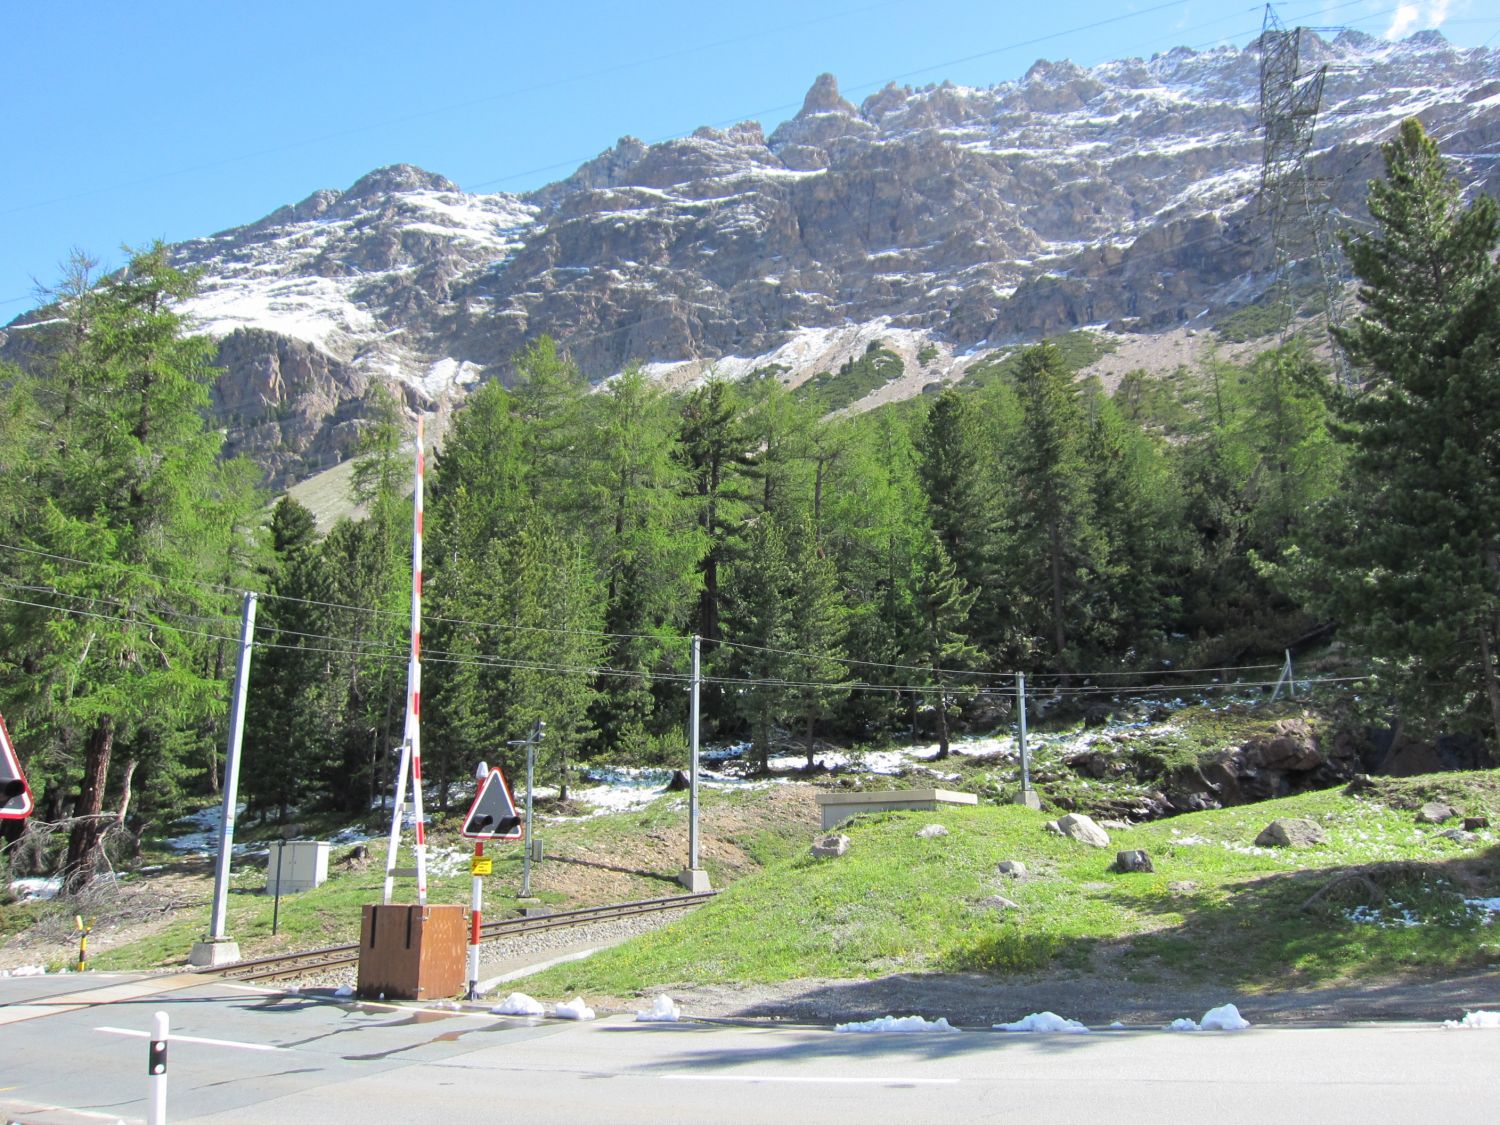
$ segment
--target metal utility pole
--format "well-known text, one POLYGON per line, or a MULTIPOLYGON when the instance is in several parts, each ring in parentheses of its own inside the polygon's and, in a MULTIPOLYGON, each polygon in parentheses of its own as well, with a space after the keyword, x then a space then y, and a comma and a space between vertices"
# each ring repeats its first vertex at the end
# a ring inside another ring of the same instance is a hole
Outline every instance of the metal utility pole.
POLYGON ((699 868, 699 829, 698 816, 700 687, 700 637, 694 633, 692 637, 691 653, 690 744, 690 789, 689 808, 690 816, 689 839, 689 868, 695 870, 699 868))
POLYGON ((1333 332, 1342 320, 1343 278, 1339 253, 1329 230, 1330 201, 1325 190, 1315 190, 1307 165, 1329 68, 1326 64, 1304 73, 1301 58, 1303 28, 1283 29, 1271 5, 1266 6, 1260 43, 1260 120, 1264 144, 1260 202, 1269 222, 1284 339, 1290 331, 1295 312, 1291 271, 1298 260, 1311 260, 1317 268, 1326 329, 1336 376, 1342 386, 1352 381, 1347 360, 1333 332))
POLYGON ((520 898, 531 897, 531 874, 533 839, 532 818, 533 810, 534 766, 535 748, 544 736, 546 722, 538 718, 526 739, 508 743, 508 745, 526 745, 526 791, 524 829, 523 877, 520 898))
POLYGON ((1029 757, 1026 738, 1027 734, 1026 694, 1024 673, 1017 672, 1016 677, 1016 693, 1019 724, 1018 731, 1018 743, 1021 771, 1021 788, 1012 802, 1032 808, 1040 808, 1040 798, 1031 785, 1029 773, 1029 757))
POLYGON ((228 884, 230 880, 239 770, 257 603, 257 594, 247 591, 243 596, 241 634, 226 753, 223 799, 220 821, 220 837, 210 929, 207 941, 195 944, 189 962, 196 965, 217 965, 240 959, 237 943, 229 941, 226 934, 228 884))

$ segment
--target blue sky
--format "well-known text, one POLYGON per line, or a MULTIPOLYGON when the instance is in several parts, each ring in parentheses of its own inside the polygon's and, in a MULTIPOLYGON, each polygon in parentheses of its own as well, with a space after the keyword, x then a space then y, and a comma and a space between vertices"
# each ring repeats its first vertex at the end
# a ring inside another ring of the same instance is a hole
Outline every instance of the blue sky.
MULTIPOLYGON (((117 266, 121 245, 180 240, 247 223, 321 188, 344 188, 373 168, 404 161, 443 174, 467 190, 525 191, 559 178, 627 133, 652 141, 749 118, 773 126, 795 113, 815 76, 829 70, 855 103, 887 82, 987 85, 1019 77, 1037 58, 1069 58, 1083 66, 1185 46, 1244 45, 1260 30, 1263 7, 1226 0, 1062 0, 1050 4, 997 0, 758 0, 752 5, 683 0, 531 2, 508 0, 300 0, 76 0, 8 5, 0 64, 6 167, 0 178, 0 324, 35 304, 35 283, 51 284, 74 246, 117 266)), ((1321 0, 1276 5, 1285 26, 1352 26, 1379 36, 1438 27, 1459 46, 1500 45, 1500 13, 1492 0, 1321 0)))

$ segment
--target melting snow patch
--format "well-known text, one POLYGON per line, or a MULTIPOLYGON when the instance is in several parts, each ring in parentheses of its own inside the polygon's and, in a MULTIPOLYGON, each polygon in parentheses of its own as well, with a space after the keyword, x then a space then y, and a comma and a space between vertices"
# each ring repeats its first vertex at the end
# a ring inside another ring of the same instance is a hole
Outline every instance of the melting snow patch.
POLYGON ((1201 1019, 1200 1025, 1203 1030, 1224 1030, 1228 1031, 1243 1030, 1250 1027, 1250 1023, 1241 1016, 1236 1006, 1230 1003, 1209 1010, 1201 1019))
POLYGON ((1173 1031, 1210 1031, 1214 1030, 1231 1031, 1242 1030, 1251 1026, 1240 1014, 1236 1006, 1232 1003, 1209 1009, 1199 1022, 1184 1018, 1175 1019, 1164 1030, 1173 1031))
POLYGON ((334 990, 334 996, 342 998, 352 997, 356 991, 352 986, 346 985, 342 985, 334 990))
POLYGON ((1062 1017, 1052 1012, 1033 1013, 1021 1020, 1013 1022, 993 1025, 996 1030, 1024 1032, 1067 1033, 1087 1033, 1090 1029, 1078 1021, 1062 1017))
POLYGON ((635 1018, 637 1022, 678 1022, 681 1017, 680 1007, 668 996, 663 995, 655 997, 651 1009, 644 1011, 637 1011, 635 1018))
POLYGON ((1480 922, 1485 925, 1490 925, 1494 923, 1497 915, 1500 915, 1500 897, 1492 898, 1465 898, 1465 905, 1472 911, 1483 911, 1485 916, 1480 922))
POLYGON ((559 1004, 554 1011, 554 1015, 559 1018, 583 1021, 595 1019, 595 1011, 585 1003, 581 997, 576 996, 574 1000, 559 1004))
POLYGON ((539 1017, 545 1014, 544 1006, 538 1001, 525 993, 513 992, 506 997, 503 1001, 489 1010, 493 1014, 534 1017, 539 1017))
POLYGON ((1445 1020, 1442 1026, 1449 1029, 1474 1028, 1495 1028, 1500 1029, 1500 1011, 1479 1010, 1466 1013, 1462 1020, 1445 1020))
POLYGON ((62 881, 61 877, 42 878, 28 877, 14 880, 9 884, 11 892, 22 902, 39 899, 46 900, 54 898, 61 891, 62 881))
POLYGON ((46 968, 41 965, 27 965, 8 970, 0 971, 0 977, 22 977, 46 975, 46 968))
POLYGON ((903 1017, 887 1016, 868 1021, 837 1024, 834 1029, 837 1032, 871 1033, 878 1032, 922 1032, 926 1031, 953 1032, 960 1030, 949 1024, 945 1017, 940 1017, 934 1021, 929 1021, 920 1016, 914 1015, 903 1017))

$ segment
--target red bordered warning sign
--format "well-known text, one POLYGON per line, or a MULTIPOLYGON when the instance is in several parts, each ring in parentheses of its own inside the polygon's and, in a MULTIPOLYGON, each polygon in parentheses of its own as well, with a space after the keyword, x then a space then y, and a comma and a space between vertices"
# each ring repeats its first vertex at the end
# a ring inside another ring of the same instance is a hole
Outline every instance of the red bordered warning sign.
POLYGON ((522 838, 522 823, 501 770, 497 767, 488 772, 470 809, 460 833, 462 837, 476 839, 518 840, 522 838))
POLYGON ((3 720, 0 715, 0 819, 23 819, 29 816, 33 809, 33 800, 18 758, 3 720))

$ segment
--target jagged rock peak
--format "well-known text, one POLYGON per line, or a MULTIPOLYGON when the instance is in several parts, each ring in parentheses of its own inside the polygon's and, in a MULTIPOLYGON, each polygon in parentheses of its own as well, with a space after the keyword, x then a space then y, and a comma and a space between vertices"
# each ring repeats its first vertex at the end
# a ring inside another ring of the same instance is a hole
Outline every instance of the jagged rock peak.
POLYGON ((797 116, 801 118, 822 113, 838 113, 853 116, 857 113, 855 107, 841 96, 836 78, 831 73, 823 73, 818 76, 805 97, 803 105, 797 116))
POLYGON ((1081 67, 1069 60, 1054 61, 1045 59, 1038 59, 1028 70, 1022 81, 1026 83, 1042 82, 1065 83, 1087 78, 1087 73, 1081 67))
POLYGON ((344 193, 345 198, 360 198, 371 195, 422 190, 449 192, 459 192, 460 188, 446 178, 409 164, 395 164, 375 170, 362 177, 344 193))

